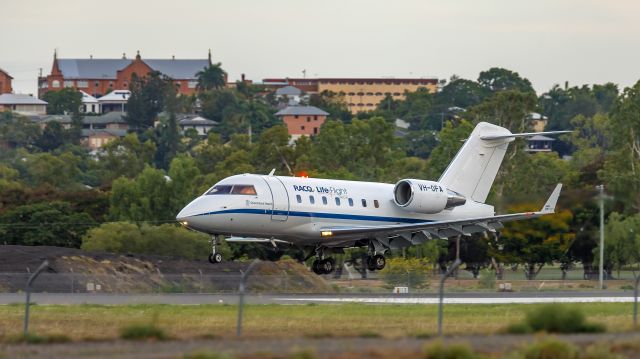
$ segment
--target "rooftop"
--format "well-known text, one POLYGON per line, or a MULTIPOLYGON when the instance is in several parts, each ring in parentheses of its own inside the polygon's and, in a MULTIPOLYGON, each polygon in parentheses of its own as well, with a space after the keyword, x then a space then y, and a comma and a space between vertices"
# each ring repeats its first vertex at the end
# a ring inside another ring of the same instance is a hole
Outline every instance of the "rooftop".
POLYGON ((284 109, 279 111, 275 114, 276 116, 295 115, 313 115, 328 116, 328 113, 316 107, 312 106, 289 106, 284 109))
POLYGON ((98 99, 98 102, 116 101, 120 102, 124 101, 128 101, 128 100, 131 95, 131 91, 127 90, 115 90, 103 96, 98 99))
POLYGON ((278 96, 300 96, 302 92, 299 88, 292 86, 286 86, 276 90, 275 94, 278 96))
POLYGON ((10 94, 8 93, 0 95, 0 105, 47 105, 48 103, 42 100, 36 98, 29 95, 19 94, 10 94))
POLYGON ((178 121, 178 124, 182 126, 214 126, 218 124, 216 121, 211 120, 198 116, 194 116, 196 117, 186 117, 178 121))
MULTIPOLYGON (((63 75, 67 79, 116 79, 117 75, 117 71, 122 70, 134 61, 133 59, 57 59, 58 66, 63 75)), ((209 65, 209 59, 143 59, 141 60, 154 70, 158 71, 174 79, 192 79, 196 78, 196 73, 209 65)))

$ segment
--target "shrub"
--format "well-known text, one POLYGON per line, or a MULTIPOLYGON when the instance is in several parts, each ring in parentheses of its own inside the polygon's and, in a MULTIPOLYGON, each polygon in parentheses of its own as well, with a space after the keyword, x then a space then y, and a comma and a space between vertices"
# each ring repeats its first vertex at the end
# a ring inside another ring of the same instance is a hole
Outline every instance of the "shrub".
POLYGON ((423 350, 423 357, 426 359, 475 359, 480 357, 475 354, 467 344, 455 343, 446 346, 441 340, 437 340, 426 345, 423 350))
POLYGON ((606 328, 602 324, 592 323, 586 323, 584 315, 580 308, 573 306, 569 306, 555 303, 540 306, 528 312, 524 322, 510 325, 507 329, 508 333, 519 334, 542 331, 552 333, 591 333, 604 332, 606 328))
POLYGON ((150 339, 163 340, 169 339, 165 332, 154 324, 139 324, 137 325, 133 325, 123 328, 120 333, 120 338, 128 340, 146 340, 150 339))
POLYGON ((548 338, 530 345, 524 348, 523 353, 525 359, 576 359, 578 356, 578 352, 574 345, 552 338, 548 338))
POLYGON ((496 276, 494 271, 490 269, 485 269, 481 271, 480 276, 478 283, 480 288, 487 289, 495 289, 496 280, 496 276))
POLYGON ((609 345, 602 343, 598 344, 593 344, 587 347, 583 356, 581 357, 584 359, 622 359, 626 358, 625 356, 612 352, 612 348, 609 345))
POLYGON ((27 335, 21 335, 11 338, 9 338, 8 342, 18 343, 39 344, 64 343, 71 341, 69 337, 65 335, 61 334, 40 335, 32 333, 28 333, 27 335))
POLYGON ((415 288, 426 288, 429 286, 428 275, 430 265, 425 259, 409 258, 391 258, 387 260, 385 268, 381 271, 382 279, 386 282, 389 287, 402 286, 407 286, 415 288))
POLYGON ((184 359, 231 359, 232 357, 227 354, 214 353, 210 352, 195 352, 197 353, 187 354, 184 355, 184 359))
POLYGON ((317 356, 314 350, 310 349, 304 349, 302 350, 294 350, 292 354, 290 356, 291 359, 315 359, 317 356))

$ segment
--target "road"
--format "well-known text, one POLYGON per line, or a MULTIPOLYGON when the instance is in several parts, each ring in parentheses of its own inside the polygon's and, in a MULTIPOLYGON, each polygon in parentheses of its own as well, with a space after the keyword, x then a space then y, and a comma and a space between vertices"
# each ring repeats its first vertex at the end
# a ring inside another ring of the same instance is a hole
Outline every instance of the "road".
MULTIPOLYGON (((235 294, 115 294, 92 293, 33 293, 32 301, 39 304, 61 304, 65 305, 84 304, 115 305, 138 304, 164 304, 187 305, 212 304, 236 304, 239 297, 235 294)), ((452 304, 488 304, 543 303, 554 302, 575 303, 598 302, 633 302, 633 292, 600 292, 588 291, 582 292, 552 291, 547 292, 519 292, 515 293, 479 292, 447 293, 445 297, 445 303, 452 304)), ((438 300, 437 292, 423 294, 250 294, 245 297, 246 303, 253 304, 279 304, 338 303, 353 302, 369 304, 436 304, 438 300)), ((25 302, 25 295, 21 293, 0 293, 0 305, 25 302)))

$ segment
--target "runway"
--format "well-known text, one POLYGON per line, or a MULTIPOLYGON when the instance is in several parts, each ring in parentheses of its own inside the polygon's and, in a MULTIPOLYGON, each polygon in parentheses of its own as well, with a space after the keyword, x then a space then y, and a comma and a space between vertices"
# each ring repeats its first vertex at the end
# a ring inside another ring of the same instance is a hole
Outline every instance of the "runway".
MULTIPOLYGON (((181 305, 222 304, 238 304, 238 294, 116 294, 94 293, 32 293, 31 301, 40 304, 77 305, 82 304, 109 305, 158 304, 181 305)), ((526 304, 558 302, 562 303, 625 302, 634 302, 633 292, 564 292, 524 292, 512 293, 478 292, 451 293, 445 294, 444 303, 449 304, 526 304)), ((367 304, 438 304, 438 293, 412 294, 388 294, 249 294, 245 296, 245 302, 249 304, 278 304, 297 305, 313 303, 318 304, 358 303, 367 304)), ((0 305, 5 305, 25 302, 25 295, 21 293, 0 293, 0 305)))

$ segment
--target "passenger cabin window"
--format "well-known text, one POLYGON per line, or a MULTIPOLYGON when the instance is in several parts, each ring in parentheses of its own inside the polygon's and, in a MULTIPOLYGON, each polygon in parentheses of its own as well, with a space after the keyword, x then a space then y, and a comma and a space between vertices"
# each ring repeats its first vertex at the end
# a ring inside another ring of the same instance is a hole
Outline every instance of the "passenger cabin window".
POLYGON ((296 195, 296 198, 298 203, 302 203, 302 200, 301 195, 297 194, 299 195, 296 195))
POLYGON ((353 207, 354 206, 354 202, 352 198, 348 198, 348 200, 349 206, 353 207))
POLYGON ((362 205, 363 207, 367 207, 367 204, 365 199, 362 199, 362 205))
POLYGON ((314 196, 309 196, 309 198, 310 204, 314 204, 315 203, 315 199, 314 196))
POLYGON ((336 197, 335 200, 336 205, 338 206, 342 205, 341 204, 340 198, 336 197))
POLYGON ((379 208, 379 204, 378 200, 374 200, 374 206, 375 208, 379 208))
POLYGON ((327 205, 328 203, 327 198, 324 196, 322 196, 322 201, 324 205, 327 205))

